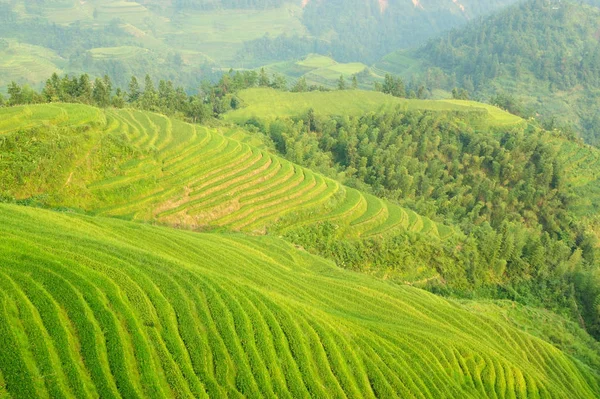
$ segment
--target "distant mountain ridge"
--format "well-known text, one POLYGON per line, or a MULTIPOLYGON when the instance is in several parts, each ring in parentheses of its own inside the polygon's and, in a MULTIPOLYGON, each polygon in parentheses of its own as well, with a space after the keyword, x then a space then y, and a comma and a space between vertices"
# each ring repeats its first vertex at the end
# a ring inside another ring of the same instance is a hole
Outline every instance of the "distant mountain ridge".
POLYGON ((148 0, 126 1, 100 0, 40 0, 35 2, 17 0, 0 3, 0 48, 0 68, 9 71, 0 76, 0 88, 6 87, 10 80, 37 85, 43 82, 39 79, 54 72, 77 73, 86 72, 95 76, 107 74, 120 85, 127 84, 119 79, 124 76, 149 74, 172 80, 192 89, 198 87, 202 79, 212 79, 212 72, 232 68, 254 68, 280 61, 298 60, 311 53, 328 55, 340 62, 362 62, 369 65, 393 50, 418 45, 446 30, 463 25, 472 19, 513 3, 516 0, 310 0, 148 0), (26 46, 37 46, 34 51, 28 51, 26 46))

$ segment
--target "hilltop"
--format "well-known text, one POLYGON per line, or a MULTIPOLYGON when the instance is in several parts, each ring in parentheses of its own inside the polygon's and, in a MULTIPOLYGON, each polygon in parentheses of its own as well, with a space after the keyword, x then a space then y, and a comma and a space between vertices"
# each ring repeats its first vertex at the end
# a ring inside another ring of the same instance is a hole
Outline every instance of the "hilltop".
POLYGON ((200 234, 99 217, 72 215, 0 204, 0 263, 0 341, 7 350, 0 351, 0 394, 18 397, 68 396, 87 397, 331 397, 549 397, 594 398, 600 393, 600 380, 597 372, 547 343, 521 331, 503 321, 414 288, 398 286, 339 269, 276 238, 243 236, 238 234, 200 234))

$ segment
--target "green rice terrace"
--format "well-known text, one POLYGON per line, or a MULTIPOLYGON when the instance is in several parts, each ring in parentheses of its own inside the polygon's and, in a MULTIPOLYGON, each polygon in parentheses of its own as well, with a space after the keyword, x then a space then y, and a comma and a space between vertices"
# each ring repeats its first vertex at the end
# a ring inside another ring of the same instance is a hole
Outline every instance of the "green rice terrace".
MULTIPOLYGON (((443 298, 371 272, 350 272, 277 236, 329 221, 339 237, 351 242, 408 232, 445 244, 464 234, 391 202, 349 187, 270 153, 260 138, 239 126, 216 123, 214 127, 194 125, 158 114, 134 109, 101 109, 85 105, 57 103, 0 108, 0 343, 0 366, 0 398, 134 397, 410 398, 600 398, 600 376, 597 343, 576 323, 553 313, 509 301, 494 303, 443 298)), ((240 92, 246 107, 224 115, 229 121, 243 123, 247 109, 257 109, 273 118, 298 115, 313 106, 330 115, 382 111, 385 106, 474 113, 484 127, 508 127, 526 122, 493 107, 462 101, 406 101, 374 92, 282 93, 256 89, 240 92), (281 101, 266 104, 270 95, 281 101)), ((579 217, 593 219, 597 213, 600 153, 594 148, 547 134, 567 166, 563 176, 581 199, 571 202, 579 217)), ((438 273, 425 262, 416 270, 401 271, 415 276, 411 285, 438 273)))
POLYGON ((277 229, 284 229, 328 220, 339 226, 339 235, 351 238, 367 237, 408 230, 443 239, 454 234, 452 228, 434 222, 391 203, 347 187, 256 147, 235 139, 237 128, 210 128, 189 124, 157 114, 135 110, 103 110, 83 105, 55 104, 7 108, 0 111, 0 137, 5 147, 19 149, 18 155, 3 161, 6 166, 0 172, 0 181, 4 187, 2 195, 23 200, 43 200, 48 206, 75 208, 95 214, 147 221, 193 229, 221 228, 231 230, 261 233, 277 222, 277 229))
POLYGON ((514 327, 504 320, 411 287, 396 285, 340 269, 281 240, 270 236, 254 237, 231 233, 197 233, 107 218, 69 214, 6 204, 0 206, 0 397, 157 398, 167 397, 376 398, 596 398, 600 393, 600 380, 596 371, 544 341, 514 327))

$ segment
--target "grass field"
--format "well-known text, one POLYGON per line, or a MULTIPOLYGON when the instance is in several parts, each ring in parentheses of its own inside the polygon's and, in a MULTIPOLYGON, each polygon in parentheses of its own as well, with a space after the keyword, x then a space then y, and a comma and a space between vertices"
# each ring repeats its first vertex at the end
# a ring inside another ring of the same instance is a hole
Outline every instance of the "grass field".
POLYGON ((0 135, 10 138, 26 128, 59 126, 72 128, 55 133, 67 142, 58 148, 51 142, 56 136, 47 137, 37 130, 22 144, 15 143, 19 150, 28 154, 24 161, 20 158, 10 161, 0 177, 6 195, 24 199, 41 195, 48 196, 48 205, 72 207, 98 214, 159 223, 193 229, 223 229, 262 233, 275 224, 283 230, 310 222, 335 221, 341 236, 357 238, 409 230, 419 233, 422 229, 429 237, 437 239, 450 236, 449 230, 414 214, 415 223, 405 224, 396 221, 405 211, 397 206, 345 187, 338 183, 256 147, 251 135, 224 128, 220 130, 191 125, 156 114, 132 110, 101 110, 87 106, 57 104, 8 108, 0 110, 0 135), (85 136, 72 131, 77 127, 87 129, 85 136), (40 153, 45 146, 49 146, 48 153, 40 153), (440 238, 439 230, 449 233, 440 238), (26 160, 38 158, 35 163, 26 160))
POLYGON ((0 205, 0 339, 0 395, 18 398, 48 397, 157 398, 167 397, 376 398, 596 398, 600 393, 598 372, 542 340, 520 330, 501 319, 443 299, 414 288, 386 283, 360 274, 345 271, 273 237, 250 237, 237 234, 201 234, 99 217, 71 215, 12 205, 0 205))
POLYGON ((291 117, 303 115, 312 107, 317 115, 342 115, 359 116, 365 113, 391 110, 397 107, 408 110, 454 111, 472 113, 475 117, 474 125, 482 127, 504 127, 524 123, 522 119, 495 107, 472 101, 446 100, 410 100, 393 97, 379 92, 350 90, 346 91, 295 93, 277 91, 270 89, 256 88, 246 90, 239 93, 245 107, 233 111, 225 115, 225 119, 238 123, 243 123, 251 118, 266 119, 274 119, 280 117, 291 117))

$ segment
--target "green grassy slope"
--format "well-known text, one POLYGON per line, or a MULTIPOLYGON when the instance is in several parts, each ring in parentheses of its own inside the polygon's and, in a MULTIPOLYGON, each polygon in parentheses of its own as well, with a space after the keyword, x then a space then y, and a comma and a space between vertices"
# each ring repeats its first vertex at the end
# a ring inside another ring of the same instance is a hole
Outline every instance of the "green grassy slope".
POLYGON ((497 108, 484 104, 471 101, 443 100, 412 100, 393 97, 379 92, 354 90, 342 91, 293 93, 277 91, 272 89, 256 88, 241 91, 238 95, 244 103, 245 107, 232 111, 225 115, 225 119, 238 123, 243 123, 251 118, 266 119, 274 119, 278 117, 290 117, 303 115, 311 108, 319 115, 348 115, 355 116, 370 112, 381 112, 399 107, 408 110, 454 111, 472 114, 474 124, 484 127, 505 126, 523 123, 522 119, 497 108))
POLYGON ((63 214, 12 205, 0 205, 0 340, 4 349, 0 352, 0 395, 18 398, 47 397, 269 397, 292 398, 327 397, 516 398, 592 398, 600 396, 598 373, 538 338, 522 332, 500 319, 474 314, 463 307, 417 289, 393 285, 339 269, 276 238, 223 234, 200 234, 104 218, 63 214))
POLYGON ((44 197, 47 205, 72 207, 99 214, 161 223, 195 229, 222 228, 252 232, 263 232, 279 220, 278 228, 283 229, 311 222, 336 221, 340 235, 354 238, 386 234, 409 229, 416 232, 422 231, 432 237, 445 238, 451 231, 415 214, 415 223, 409 223, 402 208, 356 191, 245 142, 236 140, 231 132, 191 125, 156 114, 133 110, 102 110, 80 105, 57 104, 0 109, 0 150, 24 155, 7 159, 4 170, 0 172, 1 194, 19 199, 44 197), (17 130, 37 126, 42 128, 17 134, 17 130))

